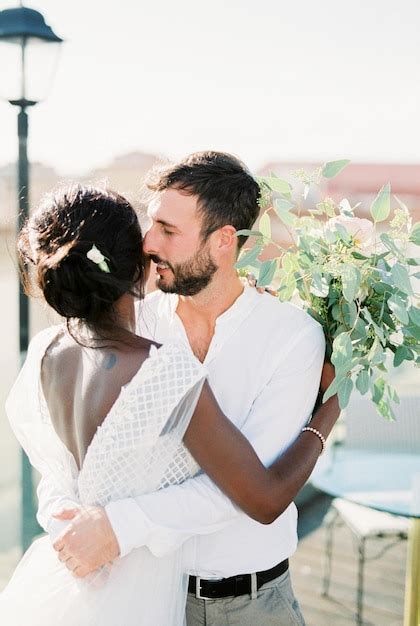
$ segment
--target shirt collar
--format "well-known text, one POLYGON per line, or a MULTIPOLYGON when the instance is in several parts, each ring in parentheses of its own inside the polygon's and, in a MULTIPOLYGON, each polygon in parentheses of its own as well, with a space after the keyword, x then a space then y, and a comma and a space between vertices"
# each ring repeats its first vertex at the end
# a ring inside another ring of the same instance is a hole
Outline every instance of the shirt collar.
MULTIPOLYGON (((229 308, 220 315, 216 320, 216 328, 220 330, 236 320, 239 322, 257 305, 261 295, 257 292, 255 288, 250 286, 246 283, 243 291, 229 308)), ((162 294, 158 307, 158 315, 160 319, 165 319, 171 326, 175 320, 179 297, 177 294, 162 294)))

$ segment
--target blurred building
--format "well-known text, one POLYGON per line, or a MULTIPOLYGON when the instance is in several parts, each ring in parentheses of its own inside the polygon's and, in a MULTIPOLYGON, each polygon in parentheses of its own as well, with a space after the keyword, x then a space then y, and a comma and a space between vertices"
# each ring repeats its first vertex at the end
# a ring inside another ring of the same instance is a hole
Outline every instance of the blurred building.
MULTIPOLYGON (((408 208, 414 222, 420 221, 420 165, 414 164, 387 164, 351 163, 338 175, 332 179, 322 179, 320 186, 312 186, 306 200, 302 200, 301 205, 304 210, 313 207, 325 197, 329 197, 338 202, 347 197, 352 206, 360 203, 355 212, 358 217, 370 217, 369 209, 378 192, 384 184, 391 182, 391 208, 397 208, 398 204, 392 196, 396 195, 408 208)), ((299 197, 303 190, 303 184, 292 174, 300 170, 311 173, 323 164, 312 162, 269 162, 260 169, 258 174, 266 176, 273 173, 289 182, 292 186, 294 198, 299 197)), ((289 238, 286 230, 279 220, 273 224, 272 220, 275 239, 286 244, 289 238)))
MULTIPOLYGON (((127 197, 137 207, 139 202, 141 182, 147 172, 153 165, 161 160, 156 155, 139 152, 133 152, 116 158, 107 167, 96 169, 81 176, 75 177, 66 177, 59 174, 54 168, 38 163, 31 163, 30 178, 30 207, 35 207, 44 193, 60 183, 75 181, 96 184, 103 184, 118 191, 127 197)), ((14 163, 0 167, 0 231, 14 232, 16 228, 17 214, 17 194, 16 189, 17 167, 14 163)))

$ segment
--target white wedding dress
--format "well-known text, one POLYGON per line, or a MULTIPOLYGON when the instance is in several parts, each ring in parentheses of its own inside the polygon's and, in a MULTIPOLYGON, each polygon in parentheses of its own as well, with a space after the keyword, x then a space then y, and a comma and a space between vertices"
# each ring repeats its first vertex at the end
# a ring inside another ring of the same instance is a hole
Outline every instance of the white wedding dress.
MULTIPOLYGON (((154 491, 168 485, 181 482, 197 472, 198 466, 181 442, 198 399, 206 374, 204 367, 179 340, 170 341, 158 349, 152 347, 150 355, 130 382, 123 389, 89 446, 80 473, 73 457, 55 432, 42 392, 40 377, 42 358, 57 333, 57 327, 42 332, 32 340, 26 362, 8 398, 6 409, 12 427, 31 462, 42 474, 49 473, 63 496, 82 505, 105 505, 110 501, 154 491)), ((0 595, 0 625, 8 626, 183 626, 187 588, 187 576, 184 566, 185 550, 192 550, 188 544, 169 556, 157 558, 146 548, 140 548, 83 579, 76 579, 59 560, 48 535, 35 541, 23 557, 6 588, 0 595)))

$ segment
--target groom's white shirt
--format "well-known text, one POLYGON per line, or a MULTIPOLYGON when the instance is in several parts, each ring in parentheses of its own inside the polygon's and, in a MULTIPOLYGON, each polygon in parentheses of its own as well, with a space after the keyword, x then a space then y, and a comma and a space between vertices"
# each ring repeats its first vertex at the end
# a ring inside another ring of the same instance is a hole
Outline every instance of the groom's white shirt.
MULTIPOLYGON (((205 361, 210 385, 223 411, 250 441, 264 464, 268 465, 293 441, 310 416, 318 390, 325 349, 324 337, 320 325, 300 309, 288 303, 282 303, 268 294, 260 294, 253 288, 245 287, 244 292, 227 311, 217 319, 214 334, 205 361)), ((297 512, 294 503, 271 525, 263 525, 253 520, 235 506, 206 475, 201 474, 179 485, 171 486, 154 493, 112 502, 105 507, 118 540, 122 557, 136 547, 146 546, 158 557, 175 549, 192 536, 196 537, 195 559, 190 564, 192 571, 204 578, 221 578, 236 574, 265 570, 293 554, 297 545, 297 512)), ((189 344, 184 327, 176 312, 178 296, 157 291, 151 294, 140 304, 138 333, 162 343, 177 335, 189 344)), ((43 478, 39 489, 40 507, 38 518, 46 529, 52 531, 49 520, 58 499, 48 484, 48 478, 43 478)))

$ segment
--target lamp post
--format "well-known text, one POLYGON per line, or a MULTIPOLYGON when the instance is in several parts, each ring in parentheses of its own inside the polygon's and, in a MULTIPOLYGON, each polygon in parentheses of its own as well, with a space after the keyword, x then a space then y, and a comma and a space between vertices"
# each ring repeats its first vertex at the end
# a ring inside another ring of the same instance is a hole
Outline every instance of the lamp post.
MULTIPOLYGON (((56 35, 46 23, 41 13, 23 6, 0 11, 0 66, 7 69, 2 74, 0 80, 0 95, 10 103, 18 108, 18 139, 19 143, 17 187, 18 199, 18 212, 17 229, 20 230, 29 215, 29 166, 27 153, 28 123, 27 109, 33 106, 46 97, 55 69, 58 57, 58 53, 62 39, 56 35)), ((22 474, 21 511, 22 518, 21 533, 21 542, 23 549, 27 548, 38 529, 35 519, 35 511, 33 499, 33 487, 32 470, 26 455, 22 452, 21 470, 22 474)), ((19 340, 20 362, 22 366, 26 356, 29 339, 29 304, 20 282, 19 293, 19 340)))

